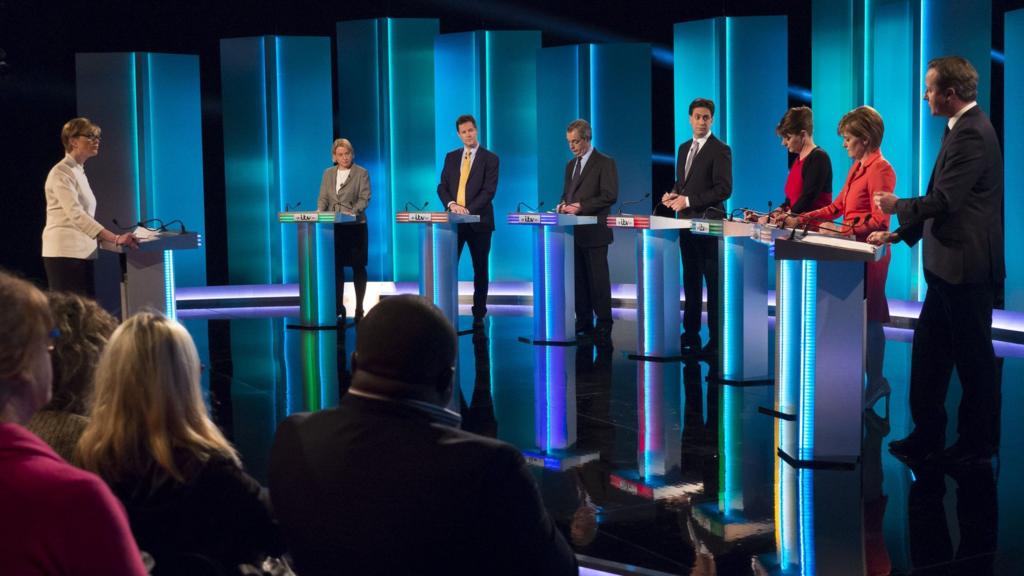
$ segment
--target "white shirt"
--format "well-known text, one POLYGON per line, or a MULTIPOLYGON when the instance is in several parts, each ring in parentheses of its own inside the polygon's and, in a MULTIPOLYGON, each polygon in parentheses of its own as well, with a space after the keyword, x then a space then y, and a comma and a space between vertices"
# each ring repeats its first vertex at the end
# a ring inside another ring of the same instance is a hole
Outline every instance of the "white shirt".
POLYGON ((42 236, 42 257, 62 257, 84 259, 96 259, 98 248, 96 237, 105 228, 95 220, 96 199, 90 186, 82 165, 77 163, 70 155, 67 155, 50 170, 45 183, 46 213, 46 222, 42 236))
POLYGON ((977 105, 977 101, 972 101, 959 110, 954 116, 949 119, 947 125, 951 131, 955 124, 964 113, 977 105))
POLYGON ((351 168, 343 169, 339 167, 337 170, 336 185, 336 194, 342 187, 347 181, 351 171, 351 168))
MULTIPOLYGON (((594 146, 590 146, 586 152, 582 156, 578 157, 578 159, 580 166, 579 170, 581 174, 594 150, 594 146)), ((574 169, 575 172, 575 166, 574 169)))

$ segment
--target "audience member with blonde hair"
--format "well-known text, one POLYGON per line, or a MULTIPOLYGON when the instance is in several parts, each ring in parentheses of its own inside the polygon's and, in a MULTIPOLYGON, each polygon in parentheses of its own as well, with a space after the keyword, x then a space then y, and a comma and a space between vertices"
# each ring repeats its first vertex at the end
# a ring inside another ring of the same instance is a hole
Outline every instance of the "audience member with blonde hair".
POLYGON ((43 293, 27 282, 0 271, 0 512, 0 574, 142 575, 146 572, 123 510, 106 485, 98 477, 67 464, 47 445, 23 427, 31 416, 50 399, 52 377, 50 355, 55 330, 47 300, 43 293))
POLYGON ((237 453, 210 419, 200 389, 200 362, 192 338, 181 325, 157 313, 143 312, 131 317, 115 331, 97 367, 90 421, 79 443, 78 458, 82 465, 103 477, 126 506, 132 529, 142 548, 155 557, 157 574, 181 571, 184 563, 201 557, 225 571, 284 551, 262 487, 243 471, 237 453))
POLYGON ((46 442, 65 460, 72 462, 76 445, 88 421, 85 402, 92 389, 94 373, 99 357, 109 338, 117 326, 117 320, 94 301, 72 293, 50 291, 47 295, 50 310, 59 334, 53 343, 54 349, 51 354, 53 374, 53 396, 48 404, 34 414, 26 427, 46 442))

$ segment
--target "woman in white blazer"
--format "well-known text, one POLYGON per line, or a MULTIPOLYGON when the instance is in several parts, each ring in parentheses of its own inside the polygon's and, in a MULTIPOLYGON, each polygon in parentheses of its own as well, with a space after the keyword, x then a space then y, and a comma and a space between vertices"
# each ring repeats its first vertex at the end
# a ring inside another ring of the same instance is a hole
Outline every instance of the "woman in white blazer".
POLYGON ((63 127, 60 137, 67 155, 50 170, 45 183, 46 223, 42 235, 42 256, 50 290, 71 292, 90 297, 95 297, 94 276, 99 240, 122 246, 138 247, 138 239, 131 233, 114 234, 95 220, 96 200, 84 171, 84 162, 98 154, 101 138, 101 129, 86 118, 79 117, 68 121, 63 127))
POLYGON ((354 149, 349 140, 342 138, 333 141, 332 156, 335 164, 324 171, 317 203, 319 211, 334 211, 356 216, 357 223, 334 225, 337 311, 340 322, 344 320, 346 312, 342 302, 344 287, 344 267, 352 267, 356 301, 355 321, 359 321, 363 315, 363 302, 367 284, 368 236, 365 214, 371 195, 369 174, 366 169, 354 163, 354 149))

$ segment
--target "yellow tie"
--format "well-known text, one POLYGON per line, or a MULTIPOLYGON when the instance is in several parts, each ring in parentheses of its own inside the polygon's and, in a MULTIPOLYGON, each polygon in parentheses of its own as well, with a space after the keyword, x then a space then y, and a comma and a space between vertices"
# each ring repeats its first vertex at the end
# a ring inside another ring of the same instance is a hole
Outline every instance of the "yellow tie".
POLYGON ((466 206, 466 200, 465 196, 466 192, 466 185, 468 180, 471 164, 471 153, 466 151, 461 166, 460 176, 456 202, 461 206, 466 206))

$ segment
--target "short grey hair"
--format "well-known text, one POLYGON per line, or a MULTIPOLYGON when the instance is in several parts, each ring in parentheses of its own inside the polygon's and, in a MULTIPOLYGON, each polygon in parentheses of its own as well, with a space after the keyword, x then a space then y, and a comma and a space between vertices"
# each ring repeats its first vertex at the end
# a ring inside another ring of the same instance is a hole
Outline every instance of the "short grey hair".
POLYGON ((578 136, 582 139, 588 141, 592 141, 592 129, 590 123, 582 119, 576 119, 569 124, 566 131, 570 133, 575 131, 578 136))

